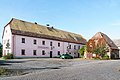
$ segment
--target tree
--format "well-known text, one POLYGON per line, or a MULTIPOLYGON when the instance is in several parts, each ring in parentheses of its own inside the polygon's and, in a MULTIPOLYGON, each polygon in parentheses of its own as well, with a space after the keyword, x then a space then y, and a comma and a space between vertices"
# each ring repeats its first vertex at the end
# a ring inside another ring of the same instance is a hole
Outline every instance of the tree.
POLYGON ((78 52, 80 55, 80 57, 83 57, 84 55, 85 50, 86 52, 87 47, 85 46, 81 46, 83 47, 79 49, 78 52))
POLYGON ((94 50, 93 48, 93 53, 96 54, 96 57, 100 56, 98 57, 102 58, 104 57, 104 56, 107 52, 106 53, 107 49, 106 46, 102 44, 100 45, 95 46, 94 50))
POLYGON ((0 42, 0 57, 2 57, 2 44, 0 42))

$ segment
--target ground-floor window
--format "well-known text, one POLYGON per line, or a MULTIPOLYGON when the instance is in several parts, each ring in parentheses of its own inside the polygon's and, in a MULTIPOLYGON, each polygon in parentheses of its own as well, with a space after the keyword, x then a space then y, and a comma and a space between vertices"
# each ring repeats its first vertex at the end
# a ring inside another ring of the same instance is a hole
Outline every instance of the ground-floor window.
POLYGON ((42 55, 45 55, 45 50, 42 50, 42 55))
POLYGON ((7 53, 9 53, 9 50, 7 50, 7 53))
POLYGON ((34 50, 33 51, 33 55, 37 55, 36 52, 38 51, 34 50))
POLYGON ((21 51, 21 55, 25 55, 25 49, 22 49, 21 51))
POLYGON ((58 55, 60 55, 60 51, 58 51, 58 55))

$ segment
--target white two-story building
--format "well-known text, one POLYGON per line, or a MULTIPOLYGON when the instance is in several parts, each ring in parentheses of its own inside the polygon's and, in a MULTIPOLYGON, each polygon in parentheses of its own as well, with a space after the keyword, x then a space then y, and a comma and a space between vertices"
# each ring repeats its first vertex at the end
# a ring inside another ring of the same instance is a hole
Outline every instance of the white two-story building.
POLYGON ((48 26, 50 25, 43 26, 36 23, 27 22, 25 21, 12 18, 10 22, 4 27, 2 38, 3 46, 3 55, 7 55, 9 53, 13 54, 14 58, 34 57, 58 57, 59 55, 67 53, 70 54, 75 57, 78 57, 79 55, 77 51, 80 48, 87 43, 86 42, 86 41, 81 35, 72 33, 57 29, 53 27, 48 26))

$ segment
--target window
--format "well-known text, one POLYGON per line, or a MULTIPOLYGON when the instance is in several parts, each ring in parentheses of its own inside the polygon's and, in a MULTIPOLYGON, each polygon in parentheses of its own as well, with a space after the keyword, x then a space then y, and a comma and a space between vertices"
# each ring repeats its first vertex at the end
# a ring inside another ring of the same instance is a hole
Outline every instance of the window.
POLYGON ((8 38, 6 45, 6 49, 9 49, 10 47, 9 39, 8 38))
POLYGON ((60 55, 60 51, 58 51, 58 55, 60 55))
POLYGON ((7 53, 9 53, 9 50, 7 50, 7 53))
POLYGON ((78 46, 78 49, 80 49, 80 46, 78 46))
POLYGON ((76 49, 76 45, 74 45, 74 49, 76 49))
POLYGON ((76 54, 75 52, 74 54, 76 54))
POLYGON ((60 47, 60 43, 58 43, 58 47, 60 47))
POLYGON ((71 53, 72 52, 68 53, 71 54, 71 53))
POLYGON ((50 42, 50 46, 52 46, 52 42, 50 42))
POLYGON ((37 42, 34 38, 34 44, 37 44, 37 42))
POLYGON ((45 41, 42 41, 42 45, 45 45, 45 41))
POLYGON ((22 49, 21 51, 21 55, 25 55, 25 49, 22 49))
POLYGON ((25 43, 25 38, 22 38, 22 43, 25 43))
POLYGON ((33 50, 33 55, 36 55, 36 50, 33 50))
POLYGON ((45 51, 43 49, 42 54, 43 55, 45 55, 45 51))
POLYGON ((69 49, 71 49, 71 45, 69 45, 69 49))

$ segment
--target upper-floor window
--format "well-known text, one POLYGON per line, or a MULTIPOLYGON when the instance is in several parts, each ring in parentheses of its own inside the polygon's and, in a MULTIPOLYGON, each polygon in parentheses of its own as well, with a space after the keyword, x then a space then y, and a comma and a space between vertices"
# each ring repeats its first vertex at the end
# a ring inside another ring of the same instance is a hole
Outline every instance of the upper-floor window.
POLYGON ((58 51, 58 55, 60 55, 60 51, 58 51))
POLYGON ((45 51, 43 49, 42 51, 42 55, 45 55, 45 51))
POLYGON ((74 49, 76 49, 76 45, 74 45, 74 49))
POLYGON ((45 45, 45 41, 42 41, 42 45, 45 45))
POLYGON ((58 43, 58 47, 60 47, 60 43, 58 43))
POLYGON ((22 43, 25 43, 25 38, 22 38, 22 43))
POLYGON ((80 46, 78 46, 78 49, 80 49, 80 46))
POLYGON ((52 46, 52 42, 50 42, 50 46, 52 46))
POLYGON ((25 49, 22 49, 21 51, 21 55, 25 55, 25 49))
POLYGON ((37 55, 36 52, 38 51, 34 50, 33 51, 33 55, 37 55))
POLYGON ((71 45, 69 45, 69 49, 71 49, 71 45))
POLYGON ((34 44, 37 44, 37 40, 34 39, 34 44))

